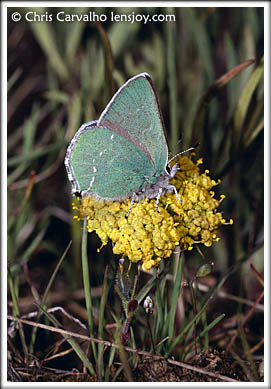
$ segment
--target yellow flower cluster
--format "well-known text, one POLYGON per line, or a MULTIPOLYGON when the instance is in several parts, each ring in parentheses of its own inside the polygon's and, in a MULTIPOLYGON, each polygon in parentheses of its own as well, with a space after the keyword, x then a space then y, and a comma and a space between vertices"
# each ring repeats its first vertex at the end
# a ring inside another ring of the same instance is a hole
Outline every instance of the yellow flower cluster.
POLYGON ((208 171, 200 175, 198 165, 202 163, 201 159, 194 163, 189 157, 180 157, 178 163, 181 170, 177 172, 171 183, 176 187, 182 202, 177 199, 175 193, 168 193, 160 198, 158 213, 156 209, 156 199, 145 199, 139 202, 135 202, 128 218, 126 217, 131 203, 130 198, 123 202, 112 202, 100 200, 89 196, 79 199, 79 204, 73 204, 73 208, 79 211, 80 216, 75 216, 78 221, 87 217, 89 232, 95 231, 101 239, 103 245, 107 244, 110 239, 113 243, 113 253, 128 257, 133 262, 143 261, 142 269, 146 270, 158 265, 162 259, 170 257, 176 246, 180 245, 182 249, 191 249, 195 243, 202 243, 207 246, 211 246, 214 241, 218 241, 217 232, 219 225, 226 224, 232 224, 232 220, 228 223, 223 218, 221 212, 215 212, 225 195, 219 200, 213 199, 214 193, 211 188, 218 184, 208 176, 208 171))

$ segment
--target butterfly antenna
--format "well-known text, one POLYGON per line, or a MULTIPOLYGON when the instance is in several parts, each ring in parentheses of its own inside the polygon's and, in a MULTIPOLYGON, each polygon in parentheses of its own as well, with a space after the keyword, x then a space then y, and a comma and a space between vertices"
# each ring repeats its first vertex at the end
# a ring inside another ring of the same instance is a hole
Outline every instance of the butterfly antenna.
POLYGON ((173 152, 182 141, 182 139, 181 137, 173 147, 173 149, 169 151, 169 154, 172 155, 173 153, 173 152))
POLYGON ((197 142, 195 145, 189 148, 188 149, 181 152, 177 154, 168 161, 169 164, 172 160, 173 160, 178 156, 183 154, 189 151, 191 151, 195 149, 200 143, 201 142, 197 142))

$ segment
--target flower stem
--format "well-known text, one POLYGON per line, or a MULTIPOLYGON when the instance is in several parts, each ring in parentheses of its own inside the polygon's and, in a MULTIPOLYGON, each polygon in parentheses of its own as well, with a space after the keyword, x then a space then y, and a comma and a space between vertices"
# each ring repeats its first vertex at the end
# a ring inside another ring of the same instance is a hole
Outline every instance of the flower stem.
MULTIPOLYGON (((83 278, 85 298, 88 318, 90 337, 94 337, 94 327, 92 313, 92 305, 91 292, 89 276, 89 270, 87 252, 87 219, 85 216, 84 220, 82 238, 82 266, 83 278)), ((92 341, 91 344, 95 361, 97 358, 97 351, 96 346, 92 341)))

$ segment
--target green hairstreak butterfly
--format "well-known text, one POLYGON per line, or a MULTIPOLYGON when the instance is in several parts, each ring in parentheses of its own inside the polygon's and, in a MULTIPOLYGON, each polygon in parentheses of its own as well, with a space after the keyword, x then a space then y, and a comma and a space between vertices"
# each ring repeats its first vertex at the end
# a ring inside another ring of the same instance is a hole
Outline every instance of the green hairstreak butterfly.
POLYGON ((75 195, 78 191, 82 196, 89 195, 105 200, 120 201, 131 197, 131 204, 128 215, 134 202, 146 198, 156 198, 156 206, 158 210, 159 199, 161 195, 169 191, 174 191, 180 201, 176 188, 168 182, 176 173, 178 169, 176 164, 167 171, 168 161, 168 149, 163 120, 157 95, 150 76, 146 73, 142 73, 128 80, 115 94, 102 113, 99 119, 83 124, 75 134, 68 147, 65 159, 65 163, 69 179, 72 185, 72 191, 75 195))

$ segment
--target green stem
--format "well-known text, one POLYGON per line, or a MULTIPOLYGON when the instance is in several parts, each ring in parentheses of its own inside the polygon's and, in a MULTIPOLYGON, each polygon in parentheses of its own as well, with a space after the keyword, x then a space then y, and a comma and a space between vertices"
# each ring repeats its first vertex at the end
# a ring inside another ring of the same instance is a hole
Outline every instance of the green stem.
MULTIPOLYGON (((196 302, 194 292, 193 286, 193 282, 192 280, 189 284, 191 300, 192 302, 193 312, 195 316, 197 313, 196 302)), ((194 322, 194 339, 196 339, 196 322, 194 322)), ((194 340, 195 350, 195 354, 197 354, 197 350, 196 343, 194 340)))
MULTIPOLYGON (((108 272, 108 266, 106 266, 104 277, 103 288, 100 305, 99 323, 98 328, 98 335, 99 339, 103 340, 104 319, 104 314, 108 288, 108 276, 107 278, 108 272)), ((104 365, 103 361, 104 347, 102 344, 98 344, 98 371, 100 379, 105 376, 104 375, 104 365)))
POLYGON ((180 293, 183 268, 183 262, 180 256, 180 250, 177 250, 177 246, 176 249, 175 260, 178 263, 177 272, 174 285, 172 298, 171 305, 169 313, 168 330, 168 334, 170 342, 173 338, 174 330, 174 325, 176 312, 178 300, 180 293))
MULTIPOLYGON (((84 291, 87 311, 90 337, 94 337, 94 327, 92 313, 92 305, 91 292, 89 274, 89 270, 87 252, 87 219, 85 216, 84 220, 82 238, 82 267, 83 277, 84 291)), ((96 346, 92 341, 91 344, 95 360, 97 360, 97 351, 96 346)))
POLYGON ((203 306, 200 310, 186 326, 178 336, 174 338, 174 340, 167 351, 165 357, 168 357, 177 344, 179 344, 182 340, 187 332, 196 321, 199 320, 199 319, 207 307, 207 306, 212 298, 213 297, 209 297, 203 306))
MULTIPOLYGON (((15 290, 13 281, 11 275, 9 268, 8 271, 8 281, 10 289, 11 296, 13 304, 14 316, 19 317, 20 317, 20 313, 19 308, 17 296, 15 290)), ((25 355, 25 359, 27 359, 28 355, 28 352, 25 339, 23 328, 21 323, 19 323, 19 333, 23 349, 25 355)))
POLYGON ((196 337, 192 343, 191 343, 189 348, 185 353, 183 360, 185 360, 186 356, 187 355, 189 354, 193 347, 196 343, 197 342, 201 339, 215 326, 225 317, 225 314, 223 313, 203 329, 201 333, 196 337))

